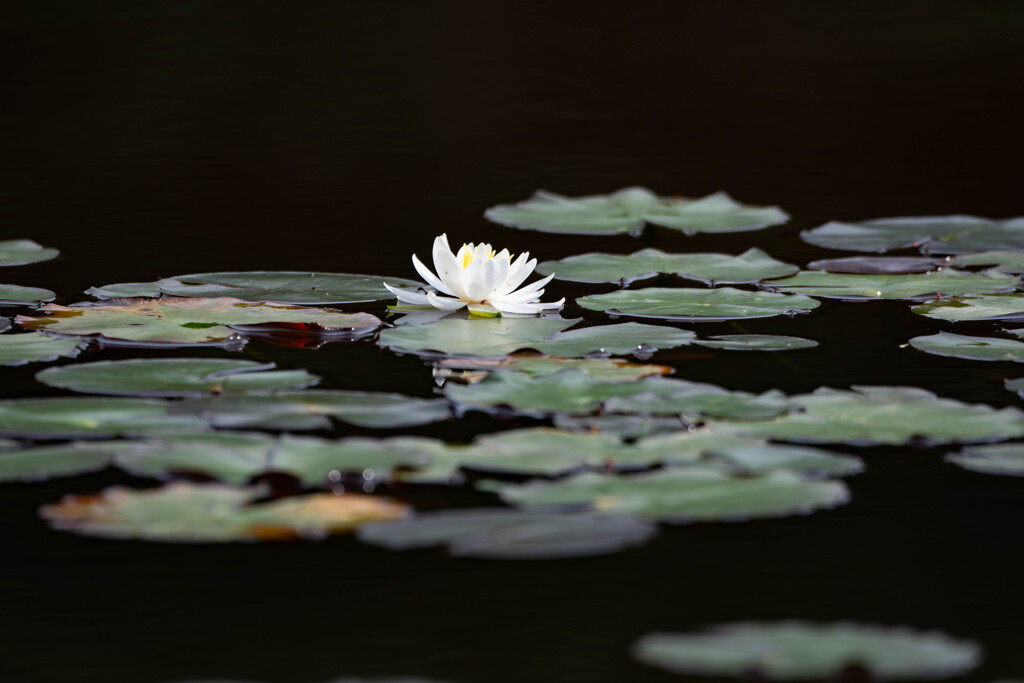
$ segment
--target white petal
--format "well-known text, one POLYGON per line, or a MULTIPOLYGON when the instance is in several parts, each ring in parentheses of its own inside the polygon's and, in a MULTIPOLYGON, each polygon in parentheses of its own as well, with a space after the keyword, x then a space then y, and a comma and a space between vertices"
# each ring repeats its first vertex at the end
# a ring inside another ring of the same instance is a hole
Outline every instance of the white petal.
POLYGON ((480 293, 487 261, 474 259, 462 272, 462 283, 467 296, 461 298, 466 301, 482 301, 487 292, 480 293))
POLYGON ((414 267, 423 279, 432 287, 446 294, 453 295, 455 294, 431 271, 421 262, 414 253, 412 260, 414 267))
POLYGON ((466 293, 463 285, 461 264, 451 251, 445 234, 435 239, 433 251, 434 264, 437 275, 456 298, 466 298, 466 293))
POLYGON ((501 298, 502 301, 507 301, 515 303, 519 303, 536 302, 543 294, 545 290, 542 290, 536 291, 531 291, 523 292, 522 290, 508 294, 501 298))
POLYGON ((426 296, 430 305, 431 305, 442 310, 453 311, 462 308, 466 305, 466 302, 446 297, 441 297, 433 292, 428 292, 426 296))
POLYGON ((515 292, 511 292, 508 296, 527 296, 531 295, 535 298, 540 295, 538 292, 542 291, 544 286, 552 280, 553 274, 535 282, 525 286, 515 292))
POLYGON ((400 302, 416 305, 430 305, 427 295, 418 291, 407 289, 403 289, 391 286, 384 282, 384 287, 394 294, 400 302))
POLYGON ((497 254, 493 260, 495 263, 495 283, 493 289, 495 290, 503 285, 507 281, 511 265, 510 255, 507 249, 503 249, 500 253, 497 254))
POLYGON ((498 264, 493 258, 482 261, 475 280, 467 288, 471 300, 476 301, 484 301, 489 298, 498 283, 497 280, 498 264))
POLYGON ((536 260, 529 260, 529 252, 524 252, 511 264, 509 272, 503 284, 501 284, 492 296, 501 296, 509 293, 516 289, 529 275, 533 270, 536 265, 536 260))
POLYGON ((538 314, 542 309, 541 304, 515 303, 502 300, 492 302, 492 305, 503 313, 509 313, 529 315, 538 314))

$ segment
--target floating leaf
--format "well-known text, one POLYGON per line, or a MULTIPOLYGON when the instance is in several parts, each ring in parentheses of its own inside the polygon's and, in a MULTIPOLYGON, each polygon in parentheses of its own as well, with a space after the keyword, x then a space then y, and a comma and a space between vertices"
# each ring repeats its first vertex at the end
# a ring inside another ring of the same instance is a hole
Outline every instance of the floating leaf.
POLYGON ((46 248, 31 240, 22 239, 0 241, 0 266, 11 266, 31 264, 52 259, 59 255, 59 250, 52 248, 46 248))
POLYGON ((224 542, 302 538, 316 540, 329 534, 350 532, 360 525, 374 520, 399 519, 408 513, 405 505, 382 498, 353 494, 338 496, 330 494, 314 494, 263 503, 254 503, 263 493, 261 489, 238 489, 216 486, 177 483, 159 489, 137 490, 115 487, 93 496, 68 496, 56 504, 41 507, 40 513, 56 529, 87 535, 118 539, 140 539, 152 541, 187 543, 224 542))
POLYGON ((35 304, 53 300, 56 296, 54 292, 46 289, 13 285, 6 285, 0 284, 0 304, 8 303, 11 304, 35 304))
POLYGON ((18 365, 30 362, 37 362, 50 361, 62 356, 67 357, 75 357, 86 344, 78 338, 69 338, 53 337, 40 332, 32 332, 24 334, 11 334, 0 337, 0 365, 18 365))
POLYGON ((106 468, 114 456, 132 447, 132 442, 103 441, 101 442, 78 442, 55 446, 41 446, 9 451, 5 450, 0 454, 0 482, 20 481, 29 482, 76 475, 106 468))
POLYGON ((1008 476, 1024 476, 1024 444, 1018 443, 965 447, 958 453, 950 453, 945 456, 946 461, 972 471, 988 474, 1008 476))
POLYGON ((810 394, 789 397, 790 402, 804 410, 790 413, 772 421, 721 423, 714 425, 715 431, 799 442, 902 445, 914 442, 937 444, 956 442, 978 442, 1004 440, 1024 435, 1024 412, 1012 407, 996 409, 984 404, 969 404, 939 397, 925 390, 911 387, 862 387, 847 391, 821 387, 810 394))
POLYGON ((561 429, 605 433, 617 436, 622 439, 636 439, 648 436, 677 433, 686 431, 690 428, 681 416, 615 415, 579 416, 557 414, 553 416, 554 425, 561 429))
POLYGON ((787 471, 773 471, 762 475, 736 476, 715 468, 694 466, 626 476, 591 473, 584 473, 556 481, 501 486, 497 491, 505 501, 528 508, 583 507, 613 514, 621 514, 648 520, 675 523, 710 522, 734 522, 804 514, 845 504, 849 501, 849 491, 841 481, 813 481, 787 471))
POLYGON ((254 302, 273 302, 289 304, 335 304, 369 302, 395 299, 394 295, 383 287, 384 279, 393 286, 419 287, 421 283, 400 278, 360 274, 280 271, 251 271, 190 274, 159 280, 154 284, 165 294, 188 297, 229 297, 254 302))
POLYGON ((1024 343, 1002 338, 968 336, 944 332, 912 338, 908 344, 919 350, 936 355, 974 360, 1024 362, 1024 343))
POLYGON ((715 676, 756 677, 773 680, 825 680, 839 677, 852 667, 869 679, 935 679, 963 674, 975 668, 983 658, 981 648, 969 641, 956 640, 940 632, 920 632, 904 627, 887 627, 846 623, 820 625, 794 621, 771 623, 737 623, 718 626, 702 633, 687 634, 655 633, 646 635, 634 645, 633 654, 642 662, 680 674, 715 676))
POLYGON ((715 447, 710 447, 707 452, 708 459, 714 462, 720 462, 742 471, 751 472, 764 472, 781 469, 812 476, 829 477, 845 477, 864 471, 864 463, 860 458, 836 454, 814 448, 760 443, 762 444, 715 447))
POLYGON ((158 299, 136 299, 116 300, 67 307, 50 304, 41 308, 43 317, 18 316, 17 323, 30 330, 40 329, 59 334, 94 337, 121 342, 172 345, 207 344, 226 344, 245 332, 275 330, 310 336, 353 337, 372 331, 381 323, 379 319, 367 313, 344 313, 331 309, 246 303, 234 298, 212 298, 208 299, 165 297, 158 299))
POLYGON ((10 328, 11 324, 9 318, 0 317, 0 333, 10 328))
MULTIPOLYGON (((1017 379, 1007 379, 1004 384, 1004 386, 1007 390, 1015 392, 1024 399, 1024 378, 1019 378, 1017 379)), ((1024 349, 1022 349, 1022 358, 1024 358, 1024 349)))
POLYGON ((208 427, 206 421, 193 416, 178 416, 168 414, 169 402, 153 399, 78 397, 61 398, 8 399, 0 401, 0 434, 24 438, 71 439, 202 431, 208 427))
POLYGON ((605 294, 587 296, 577 299, 577 304, 586 309, 603 311, 609 314, 659 318, 694 322, 703 321, 717 321, 747 318, 759 318, 808 312, 821 305, 817 300, 802 295, 782 294, 767 292, 752 292, 726 287, 712 289, 672 288, 650 288, 634 290, 619 290, 605 294))
POLYGON ((532 376, 549 375, 567 369, 580 369, 598 381, 632 381, 650 376, 667 375, 674 371, 672 367, 652 364, 642 364, 607 358, 591 358, 573 359, 530 354, 518 354, 499 359, 485 358, 442 358, 435 362, 435 375, 444 378, 463 379, 467 381, 478 381, 494 371, 510 371, 532 376))
POLYGON ((163 293, 155 283, 118 283, 99 287, 93 287, 85 291, 85 293, 100 299, 135 298, 159 298, 163 293))
POLYGON ((928 272, 948 263, 947 259, 923 257, 904 257, 900 256, 886 257, 873 257, 856 256, 843 258, 816 260, 807 265, 808 270, 817 270, 835 273, 870 274, 874 275, 881 274, 922 273, 928 272))
POLYGON ((927 317, 951 321, 1018 320, 1024 319, 1024 294, 995 294, 991 295, 930 302, 913 307, 912 311, 927 317))
POLYGON ((534 514, 504 509, 485 508, 427 513, 408 520, 390 523, 375 523, 362 526, 357 532, 359 540, 393 550, 404 550, 444 545, 451 555, 492 559, 538 560, 543 559, 585 557, 619 552, 645 543, 655 532, 655 526, 627 518, 582 514, 534 514))
POLYGON ((866 275, 804 271, 790 277, 761 284, 769 290, 803 294, 813 296, 853 300, 866 299, 913 299, 937 295, 958 296, 994 293, 1012 290, 1019 282, 1019 278, 994 271, 975 273, 945 269, 926 273, 910 274, 866 275))
POLYGON ((955 267, 974 266, 993 266, 998 270, 1009 273, 1024 273, 1024 251, 987 251, 986 252, 961 254, 950 258, 949 263, 955 267))
POLYGON ((172 412, 177 415, 201 416, 217 427, 247 427, 289 429, 321 429, 330 425, 325 416, 332 417, 352 425, 371 428, 394 428, 424 425, 451 417, 448 405, 444 399, 422 399, 394 393, 321 390, 280 392, 267 396, 227 396, 193 399, 174 404, 172 412))
POLYGON ((493 410, 505 405, 524 414, 541 416, 556 413, 588 414, 600 410, 624 413, 710 415, 727 419, 769 419, 787 411, 788 404, 784 396, 777 392, 770 392, 757 396, 741 392, 732 392, 713 385, 657 377, 629 383, 597 381, 578 369, 570 369, 553 375, 533 377, 511 373, 497 373, 474 385, 446 385, 445 392, 448 398, 464 409, 493 410))
POLYGON ((694 340, 693 344, 711 348, 737 350, 750 350, 773 351, 794 350, 818 347, 818 342, 798 337, 778 335, 735 334, 733 335, 719 335, 703 339, 694 340))
POLYGON ((863 252, 880 252, 907 247, 919 247, 935 253, 958 253, 988 249, 1014 249, 1017 241, 1024 243, 1024 219, 998 221, 970 216, 953 215, 945 216, 885 218, 854 223, 832 222, 801 233, 801 239, 816 246, 863 252), (1004 246, 980 246, 973 248, 962 248, 991 241, 1004 246), (991 240, 984 240, 979 236, 996 232, 991 240))
POLYGON ((285 435, 277 437, 258 433, 212 433, 199 435, 169 436, 137 444, 133 449, 118 456, 116 463, 134 475, 161 478, 178 473, 201 474, 228 484, 243 485, 266 473, 283 473, 293 476, 304 485, 311 487, 329 486, 346 475, 355 475, 368 482, 379 483, 387 480, 394 469, 400 467, 425 467, 429 462, 429 455, 381 440, 362 438, 330 440, 285 435))
POLYGON ((556 279, 593 283, 615 282, 628 283, 652 277, 660 273, 670 274, 711 283, 752 283, 763 279, 784 277, 798 272, 799 267, 772 259, 769 255, 757 248, 752 248, 738 256, 714 253, 695 253, 671 254, 655 249, 644 249, 628 255, 589 253, 570 257, 560 260, 543 262, 537 266, 537 272, 545 275, 553 273, 556 279))
POLYGON ((611 194, 572 198, 540 190, 529 199, 513 205, 497 205, 485 211, 485 217, 494 222, 512 227, 548 232, 593 235, 628 234, 639 235, 646 223, 682 231, 688 234, 699 232, 728 232, 760 229, 788 222, 789 215, 776 206, 756 206, 739 204, 723 191, 697 199, 661 197, 642 187, 627 187, 611 194))
POLYGON ((304 388, 316 384, 320 379, 304 370, 274 370, 276 364, 230 359, 178 358, 160 358, 105 361, 48 368, 38 373, 35 379, 47 385, 85 393, 138 396, 173 397, 189 397, 210 394, 230 394, 304 388))

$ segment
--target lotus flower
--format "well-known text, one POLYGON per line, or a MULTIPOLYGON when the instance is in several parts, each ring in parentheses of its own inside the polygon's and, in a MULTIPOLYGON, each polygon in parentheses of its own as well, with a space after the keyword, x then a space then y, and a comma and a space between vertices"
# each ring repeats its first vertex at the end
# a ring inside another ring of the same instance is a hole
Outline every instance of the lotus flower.
POLYGON ((540 303, 543 287, 552 279, 553 275, 516 290, 536 267, 537 259, 530 259, 527 251, 514 260, 507 249, 496 253, 490 244, 464 244, 457 254, 452 252, 445 234, 435 238, 433 246, 433 260, 437 274, 432 272, 413 254, 412 261, 417 271, 436 292, 425 288, 425 292, 401 289, 384 284, 402 303, 431 306, 446 311, 454 311, 467 306, 471 314, 489 317, 510 314, 535 315, 546 309, 558 309, 564 304, 564 298, 556 302, 540 303))

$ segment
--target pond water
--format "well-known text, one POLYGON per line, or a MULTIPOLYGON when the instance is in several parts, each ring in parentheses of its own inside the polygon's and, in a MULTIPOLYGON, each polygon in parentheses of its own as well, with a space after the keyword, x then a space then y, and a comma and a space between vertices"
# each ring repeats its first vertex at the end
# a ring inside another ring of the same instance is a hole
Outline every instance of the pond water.
MULTIPOLYGON (((594 251, 741 252, 756 246, 791 264, 848 254, 803 243, 798 233, 831 220, 960 213, 1001 218, 1020 214, 1022 12, 1014 3, 908 3, 873 7, 854 4, 667 2, 601 10, 584 3, 383 3, 288 6, 280 4, 14 2, 0 12, 0 125, 0 239, 26 237, 62 250, 57 260, 2 270, 3 281, 54 290, 61 305, 81 301, 90 286, 210 271, 285 270, 371 273, 416 278, 408 257, 428 254, 433 237, 446 231, 453 244, 481 240, 547 260, 594 251), (608 192, 631 184, 695 198, 724 189, 743 202, 782 206, 793 219, 762 231, 693 236, 651 227, 638 238, 557 235, 511 229, 484 220, 485 207, 525 199, 538 187, 572 196, 608 192)), ((629 646, 643 634, 745 620, 856 621, 937 629, 984 644, 986 659, 969 680, 1024 676, 1024 606, 1013 587, 1024 555, 1013 533, 1023 521, 1021 480, 968 473, 942 460, 949 447, 827 447, 865 459, 866 472, 848 479, 852 503, 810 516, 739 524, 663 525, 649 545, 606 557, 520 562, 457 559, 433 548, 396 554, 340 536, 323 542, 193 546, 108 541, 51 531, 37 509, 62 497, 140 481, 116 470, 0 488, 4 680, 125 682, 223 678, 284 683, 406 674, 458 682, 673 680, 672 676, 633 660, 629 646)), ((751 392, 873 385, 914 386, 966 402, 1021 406, 1002 380, 1023 374, 1019 365, 942 358, 903 347, 912 337, 954 330, 953 324, 912 314, 906 301, 823 302, 807 316, 678 325, 704 336, 743 333, 793 335, 819 341, 815 349, 779 353, 724 351, 688 346, 656 353, 649 361, 675 367, 675 377, 751 392)), ((431 365, 364 340, 312 349, 252 342, 234 357, 314 372, 324 388, 437 395, 431 365)), ((84 361, 153 357, 227 357, 225 350, 88 350, 76 360, 0 368, 2 398, 68 395, 33 379, 40 368, 84 361)), ((393 432, 457 440, 544 422, 494 418, 475 412, 456 420, 393 432)), ((428 486, 402 495, 420 509, 496 503, 490 494, 428 486)), ((615 287, 554 281, 545 298, 567 297, 563 316, 609 323, 606 314, 577 307, 573 299, 615 287)), ((372 430, 337 424, 320 436, 380 435, 372 430)), ((960 323, 960 334, 995 334, 999 323, 960 323)), ((386 302, 340 307, 387 317, 386 302)), ((680 286, 667 277, 638 285, 680 286)))

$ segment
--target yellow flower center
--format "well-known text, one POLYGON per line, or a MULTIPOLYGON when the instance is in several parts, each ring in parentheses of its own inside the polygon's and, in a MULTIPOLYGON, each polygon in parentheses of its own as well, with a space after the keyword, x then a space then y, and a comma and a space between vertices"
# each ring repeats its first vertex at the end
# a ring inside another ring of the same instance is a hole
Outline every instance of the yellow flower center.
MULTIPOLYGON (((472 244, 463 243, 463 249, 462 268, 466 269, 470 263, 472 263, 474 259, 474 249, 472 244)), ((484 260, 488 260, 493 258, 498 254, 493 248, 488 250, 484 260)), ((511 260, 512 256, 510 255, 509 259, 511 260)))

